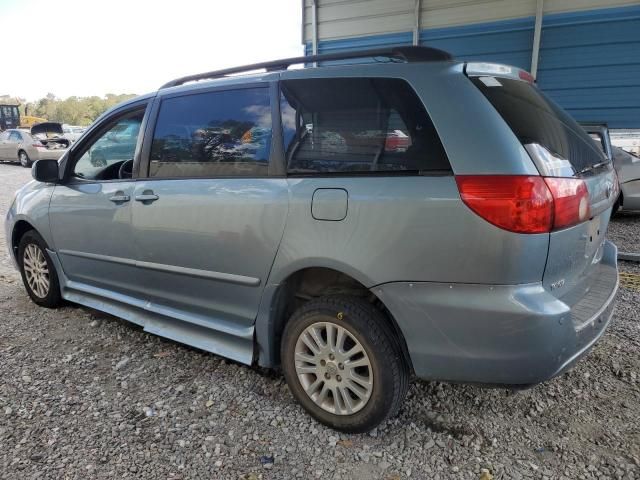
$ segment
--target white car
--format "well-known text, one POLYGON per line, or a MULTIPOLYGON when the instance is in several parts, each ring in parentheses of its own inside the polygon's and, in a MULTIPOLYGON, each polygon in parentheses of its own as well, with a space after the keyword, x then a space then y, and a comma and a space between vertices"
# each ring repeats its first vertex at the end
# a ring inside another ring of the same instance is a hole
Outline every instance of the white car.
POLYGON ((71 125, 63 124, 62 127, 63 132, 63 136, 69 140, 73 143, 78 140, 78 139, 86 129, 86 127, 75 126, 71 125))

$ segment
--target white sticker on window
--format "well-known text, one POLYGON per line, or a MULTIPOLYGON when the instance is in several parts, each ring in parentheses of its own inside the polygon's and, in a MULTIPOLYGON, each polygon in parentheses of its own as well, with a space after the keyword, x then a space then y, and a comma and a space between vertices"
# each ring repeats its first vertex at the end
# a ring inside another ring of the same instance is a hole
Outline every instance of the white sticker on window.
POLYGON ((495 77, 489 76, 483 76, 478 79, 488 87, 501 87, 502 85, 495 77))

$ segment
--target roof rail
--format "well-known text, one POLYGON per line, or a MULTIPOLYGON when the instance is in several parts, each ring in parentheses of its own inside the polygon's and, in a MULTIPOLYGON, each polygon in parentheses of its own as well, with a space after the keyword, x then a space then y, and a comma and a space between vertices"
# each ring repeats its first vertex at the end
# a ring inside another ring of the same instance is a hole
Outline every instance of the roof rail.
POLYGON ((162 89, 180 85, 192 81, 219 78, 232 74, 264 69, 268 71, 286 70, 290 66, 295 64, 342 60, 373 57, 384 57, 398 59, 407 62, 444 61, 453 59, 452 55, 445 51, 435 48, 419 46, 399 46, 387 48, 351 51, 295 57, 235 67, 203 73, 186 76, 168 82, 160 87, 162 89))

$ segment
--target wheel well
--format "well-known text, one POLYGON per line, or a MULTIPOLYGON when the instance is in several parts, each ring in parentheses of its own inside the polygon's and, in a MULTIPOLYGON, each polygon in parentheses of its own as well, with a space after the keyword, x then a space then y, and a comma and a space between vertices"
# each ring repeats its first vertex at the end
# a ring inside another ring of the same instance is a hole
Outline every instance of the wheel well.
POLYGON ((11 241, 12 249, 17 259, 17 249, 19 245, 21 239, 23 235, 27 232, 31 230, 35 230, 33 226, 26 221, 20 219, 15 225, 12 233, 12 237, 11 241))
POLYGON ((309 267, 291 274, 279 287, 273 298, 271 311, 272 316, 271 321, 272 328, 270 338, 273 348, 273 365, 280 365, 280 341, 286 324, 296 310, 305 303, 314 298, 330 295, 346 295, 359 297, 367 301, 380 310, 388 321, 399 340, 405 359, 412 370, 412 365, 404 336, 392 315, 381 300, 359 281, 348 275, 339 271, 322 267, 309 267))

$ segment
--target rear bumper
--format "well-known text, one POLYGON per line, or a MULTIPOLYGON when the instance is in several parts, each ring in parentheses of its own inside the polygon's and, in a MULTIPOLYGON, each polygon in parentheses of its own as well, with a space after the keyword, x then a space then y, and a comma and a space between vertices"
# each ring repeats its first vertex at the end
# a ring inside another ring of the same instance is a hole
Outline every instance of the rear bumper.
POLYGON ((490 384, 524 385, 542 382, 567 370, 588 351, 604 332, 612 317, 618 284, 616 247, 607 240, 599 267, 599 280, 586 290, 581 297, 568 303, 555 297, 539 283, 507 286, 467 284, 449 284, 418 282, 402 282, 385 284, 372 289, 392 313, 404 336, 416 375, 420 378, 490 384))

